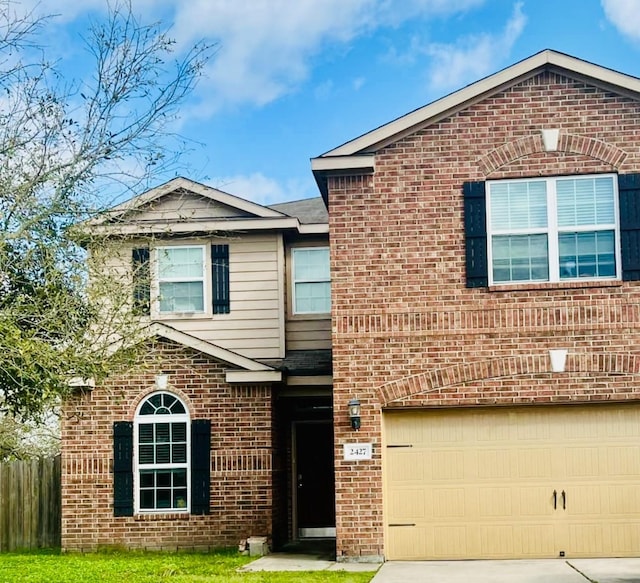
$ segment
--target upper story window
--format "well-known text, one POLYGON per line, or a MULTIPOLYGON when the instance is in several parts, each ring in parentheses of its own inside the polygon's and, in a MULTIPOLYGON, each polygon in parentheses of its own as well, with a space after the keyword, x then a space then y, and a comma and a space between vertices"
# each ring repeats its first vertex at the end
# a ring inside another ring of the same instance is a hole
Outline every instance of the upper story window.
POLYGON ((205 246, 177 246, 175 247, 159 247, 157 251, 157 263, 159 302, 159 313, 184 312, 205 312, 205 246))
POLYGON ((293 314, 329 314, 331 309, 329 259, 329 247, 311 247, 307 248, 292 248, 293 314))
POLYGON ((135 418, 134 444, 136 509, 142 512, 151 511, 189 511, 189 458, 190 442, 189 417, 186 407, 176 396, 166 392, 159 392, 151 395, 142 402, 135 418))
POLYGON ((556 282, 583 279, 614 279, 620 277, 617 180, 613 174, 575 177, 557 177, 519 180, 487 181, 487 219, 489 278, 489 284, 527 282, 556 282))

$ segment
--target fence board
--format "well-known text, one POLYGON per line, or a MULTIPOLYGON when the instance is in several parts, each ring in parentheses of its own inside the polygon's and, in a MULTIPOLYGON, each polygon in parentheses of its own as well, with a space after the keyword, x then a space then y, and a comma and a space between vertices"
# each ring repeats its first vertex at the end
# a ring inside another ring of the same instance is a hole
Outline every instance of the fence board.
POLYGON ((4 552, 25 549, 47 548, 60 547, 61 525, 61 470, 60 455, 54 458, 12 462, 0 464, 0 551, 4 552))

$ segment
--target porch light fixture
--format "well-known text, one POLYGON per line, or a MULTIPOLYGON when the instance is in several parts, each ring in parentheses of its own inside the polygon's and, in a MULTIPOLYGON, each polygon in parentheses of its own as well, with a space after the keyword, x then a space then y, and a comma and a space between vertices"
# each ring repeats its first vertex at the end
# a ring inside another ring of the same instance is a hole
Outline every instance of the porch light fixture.
POLYGON ((351 399, 348 404, 348 411, 352 429, 356 431, 361 427, 361 407, 359 399, 351 399))
POLYGON ((563 349, 550 349, 549 353, 551 364, 551 368, 552 372, 565 372, 567 354, 569 350, 563 349))
POLYGON ((167 388, 168 380, 168 375, 164 374, 160 374, 155 376, 155 385, 157 390, 164 390, 167 388))

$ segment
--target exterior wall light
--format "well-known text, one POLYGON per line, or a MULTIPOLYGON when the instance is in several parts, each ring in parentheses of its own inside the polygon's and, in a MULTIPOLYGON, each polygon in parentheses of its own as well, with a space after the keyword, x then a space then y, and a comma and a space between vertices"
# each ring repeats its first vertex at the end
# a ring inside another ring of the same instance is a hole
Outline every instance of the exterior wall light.
POLYGON ((565 349, 549 349, 549 354, 551 362, 551 368, 552 372, 565 372, 567 353, 569 352, 565 349))
POLYGON ((155 385, 157 390, 164 390, 167 388, 168 382, 168 375, 164 374, 160 374, 155 376, 155 385))
POLYGON ((356 431, 360 430, 361 424, 361 405, 359 399, 351 399, 348 404, 348 411, 352 429, 356 431))

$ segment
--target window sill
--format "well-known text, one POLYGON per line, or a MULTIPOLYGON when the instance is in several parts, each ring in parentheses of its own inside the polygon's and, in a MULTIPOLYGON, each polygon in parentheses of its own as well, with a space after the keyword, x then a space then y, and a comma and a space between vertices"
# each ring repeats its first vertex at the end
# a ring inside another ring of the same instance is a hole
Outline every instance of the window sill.
POLYGON ((201 312, 175 312, 171 313, 156 313, 151 315, 151 319, 155 321, 172 320, 211 320, 219 316, 227 316, 230 314, 216 314, 201 312))
POLYGON ((138 513, 134 514, 134 520, 142 522, 149 521, 167 520, 168 521, 189 520, 191 515, 187 512, 169 512, 165 513, 155 512, 151 512, 149 513, 138 513))
POLYGON ((554 290, 575 289, 594 288, 621 287, 624 281, 616 279, 617 280, 595 280, 583 281, 577 280, 562 282, 523 283, 517 284, 498 284, 489 286, 489 292, 503 292, 541 290, 554 290))

